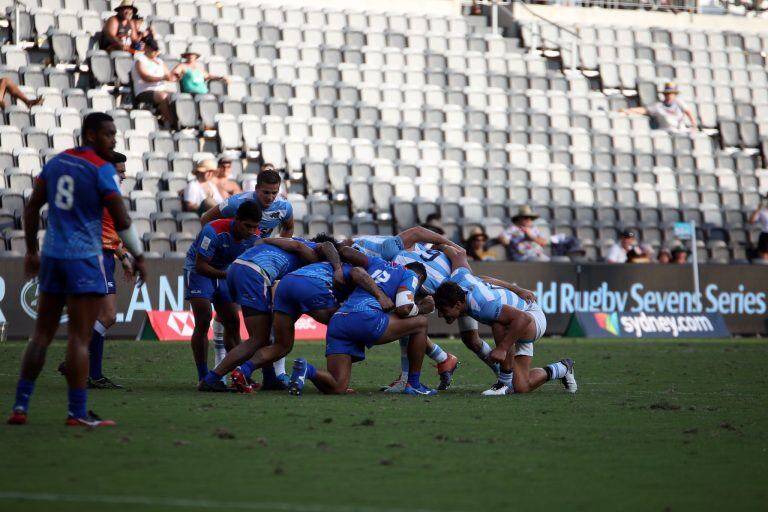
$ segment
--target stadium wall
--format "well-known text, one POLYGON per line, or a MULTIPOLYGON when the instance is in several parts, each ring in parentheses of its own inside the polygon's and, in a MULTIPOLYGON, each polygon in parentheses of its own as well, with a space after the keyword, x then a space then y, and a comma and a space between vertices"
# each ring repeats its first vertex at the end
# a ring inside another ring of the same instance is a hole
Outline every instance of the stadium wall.
MULTIPOLYGON (((763 267, 746 265, 701 265, 701 280, 702 302, 697 304, 693 295, 691 266, 663 265, 548 264, 474 263, 472 268, 477 275, 489 275, 515 282, 536 292, 548 319, 548 334, 561 335, 565 333, 572 314, 576 312, 677 313, 721 313, 731 333, 743 335, 768 334, 768 274, 763 267)), ((152 276, 140 290, 124 283, 119 268, 116 276, 118 295, 118 322, 108 333, 114 338, 135 338, 149 310, 185 310, 182 264, 180 260, 155 260, 149 266, 152 276)), ((35 316, 37 283, 23 278, 23 258, 7 258, 0 263, 0 322, 6 322, 6 333, 9 338, 24 339, 31 335, 35 316)), ((457 334, 456 325, 448 326, 434 314, 430 319, 430 332, 436 335, 457 334)))

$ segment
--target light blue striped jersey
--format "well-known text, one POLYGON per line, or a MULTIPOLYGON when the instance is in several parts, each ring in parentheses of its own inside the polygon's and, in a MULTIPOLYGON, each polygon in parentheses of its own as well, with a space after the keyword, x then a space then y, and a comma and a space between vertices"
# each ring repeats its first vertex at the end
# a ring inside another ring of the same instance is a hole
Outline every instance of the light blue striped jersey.
MULTIPOLYGON (((272 235, 273 230, 294 217, 291 203, 286 199, 279 197, 267 208, 262 208, 262 219, 259 224, 259 228, 261 232, 261 238, 266 238, 272 235)), ((251 191, 233 195, 219 204, 219 209, 223 218, 231 218, 235 217, 237 210, 242 203, 247 202, 259 202, 255 191, 251 191)))
POLYGON ((354 239, 352 247, 370 257, 379 257, 391 262, 398 253, 404 249, 402 239, 398 236, 363 236, 354 239))
MULTIPOLYGON (((284 250, 276 246, 262 242, 247 250, 240 255, 237 259, 257 265, 267 274, 272 282, 280 279, 287 274, 301 268, 304 264, 298 254, 284 250)), ((300 238, 295 237, 292 239, 302 243, 314 250, 317 245, 316 243, 300 238)))
POLYGON ((427 273, 427 277, 422 286, 422 290, 427 294, 432 295, 442 283, 450 277, 451 273, 451 263, 448 257, 442 252, 438 250, 429 248, 422 244, 414 244, 413 249, 399 252, 393 261, 404 266, 415 261, 421 263, 425 266, 427 273))
POLYGON ((451 274, 450 281, 454 282, 467 292, 467 314, 479 322, 490 324, 498 319, 504 305, 508 305, 522 311, 527 311, 527 303, 516 294, 506 289, 489 284, 472 275, 466 267, 460 267, 451 274))

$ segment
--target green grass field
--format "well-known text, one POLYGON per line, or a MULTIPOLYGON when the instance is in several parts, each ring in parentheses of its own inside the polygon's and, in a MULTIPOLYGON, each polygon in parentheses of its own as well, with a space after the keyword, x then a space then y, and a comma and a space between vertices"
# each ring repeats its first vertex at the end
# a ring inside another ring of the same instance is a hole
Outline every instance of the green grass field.
MULTIPOLYGON (((31 405, 30 424, 25 427, 0 426, 0 511, 46 510, 273 510, 307 512, 356 511, 561 510, 765 510, 768 499, 768 342, 764 340, 667 342, 647 340, 629 342, 547 339, 537 343, 536 363, 543 364, 570 354, 575 360, 580 393, 568 396, 556 381, 530 395, 487 398, 478 395, 493 382, 490 371, 456 341, 444 343, 463 360, 451 390, 429 399, 382 395, 376 390, 398 373, 398 344, 374 349, 366 362, 355 366, 352 382, 356 395, 325 397, 312 390, 297 398, 275 392, 217 395, 194 392, 194 368, 187 345, 143 342, 108 342, 105 371, 130 388, 125 391, 91 391, 89 405, 103 416, 118 420, 118 428, 89 431, 64 427, 66 387, 55 368, 63 353, 63 343, 53 345, 31 405)), ((0 343, 0 387, 4 412, 10 410, 23 343, 0 343)), ((323 364, 321 343, 302 343, 293 353, 323 364)), ((436 375, 429 370, 425 382, 436 385, 436 375)))

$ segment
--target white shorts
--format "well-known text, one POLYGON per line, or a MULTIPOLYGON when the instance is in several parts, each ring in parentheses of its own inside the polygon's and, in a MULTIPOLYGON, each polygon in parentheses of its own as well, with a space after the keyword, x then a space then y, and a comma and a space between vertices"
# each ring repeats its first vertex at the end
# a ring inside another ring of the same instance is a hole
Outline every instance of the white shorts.
POLYGON ((515 343, 515 356, 527 356, 532 357, 534 350, 533 346, 535 341, 539 340, 543 336, 546 331, 547 324, 546 317, 541 307, 538 303, 532 303, 526 311, 533 319, 536 326, 536 337, 532 340, 522 340, 515 343))
POLYGON ((462 333, 469 331, 476 331, 479 329, 479 325, 477 321, 473 318, 469 316, 463 316, 458 318, 459 331, 462 333))

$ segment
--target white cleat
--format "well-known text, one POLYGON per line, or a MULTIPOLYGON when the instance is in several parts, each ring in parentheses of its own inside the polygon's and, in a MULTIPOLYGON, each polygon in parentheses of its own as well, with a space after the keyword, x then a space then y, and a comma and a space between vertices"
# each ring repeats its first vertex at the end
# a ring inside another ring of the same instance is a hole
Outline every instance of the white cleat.
POLYGON ((498 396, 510 394, 514 393, 512 386, 507 385, 501 382, 502 381, 497 381, 492 387, 482 393, 483 396, 498 396))
POLYGON ((384 388, 384 393, 393 394, 400 394, 404 392, 406 387, 407 382, 399 379, 390 384, 385 390, 384 388))
POLYGON ((576 394, 578 387, 573 369, 574 365, 574 361, 567 358, 559 361, 567 367, 567 371, 566 375, 562 378, 560 380, 564 387, 567 393, 576 394))

